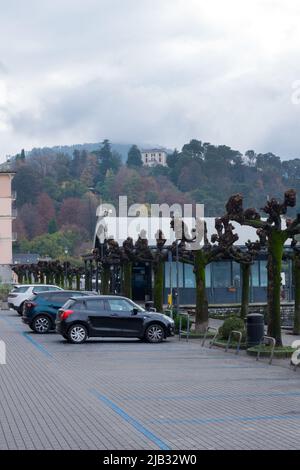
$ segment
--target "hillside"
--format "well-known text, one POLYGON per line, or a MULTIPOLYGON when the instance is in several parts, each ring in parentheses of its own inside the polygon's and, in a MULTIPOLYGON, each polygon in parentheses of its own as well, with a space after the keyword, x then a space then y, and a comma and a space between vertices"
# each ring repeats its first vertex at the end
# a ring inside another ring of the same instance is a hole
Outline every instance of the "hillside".
MULTIPOLYGON (((136 203, 205 203, 205 216, 220 216, 223 212, 225 203, 231 194, 238 192, 244 194, 245 206, 260 208, 268 196, 281 198, 285 190, 292 186, 300 195, 300 159, 283 161, 273 153, 261 154, 251 150, 243 154, 225 145, 217 146, 197 140, 193 140, 182 147, 180 152, 175 151, 167 156, 168 167, 157 166, 153 168, 141 166, 140 152, 135 146, 130 151, 129 165, 125 163, 129 146, 113 146, 107 141, 101 144, 87 144, 47 149, 34 149, 26 155, 24 151, 14 157, 14 164, 17 172, 13 185, 17 192, 18 217, 15 222, 15 230, 18 234, 18 241, 14 250, 36 252, 54 257, 64 257, 66 250, 69 255, 77 256, 90 247, 95 225, 95 211, 101 195, 102 200, 117 205, 119 195, 127 195, 129 204, 136 203), (123 158, 116 148, 123 152, 123 158), (88 188, 95 188, 94 193, 88 188)), ((299 197, 296 211, 300 209, 299 197)))

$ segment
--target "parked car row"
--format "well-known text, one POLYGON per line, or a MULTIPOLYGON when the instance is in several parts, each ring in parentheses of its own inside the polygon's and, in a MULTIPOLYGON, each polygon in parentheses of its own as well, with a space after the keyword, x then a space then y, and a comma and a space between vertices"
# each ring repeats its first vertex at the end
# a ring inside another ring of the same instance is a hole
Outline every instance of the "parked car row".
POLYGON ((110 295, 98 295, 94 292, 66 291, 57 286, 39 285, 22 286, 16 286, 8 297, 9 306, 17 311, 22 317, 23 322, 38 334, 45 334, 54 330, 69 342, 79 344, 84 342, 90 337, 116 337, 137 338, 153 343, 158 343, 170 336, 174 335, 174 321, 164 314, 146 310, 126 297, 110 295))
POLYGON ((11 292, 9 293, 7 301, 8 303, 8 307, 13 309, 17 311, 21 315, 22 315, 24 303, 32 294, 40 292, 51 291, 59 291, 63 290, 62 288, 54 285, 40 284, 28 284, 24 285, 15 285, 11 292))

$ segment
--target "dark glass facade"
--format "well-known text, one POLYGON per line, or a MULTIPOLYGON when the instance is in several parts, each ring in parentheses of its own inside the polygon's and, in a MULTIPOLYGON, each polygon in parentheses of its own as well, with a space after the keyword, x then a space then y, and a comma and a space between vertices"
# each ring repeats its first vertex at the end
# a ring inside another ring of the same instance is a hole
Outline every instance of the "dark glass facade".
MULTIPOLYGON (((236 303, 240 302, 241 296, 241 284, 242 280, 241 267, 238 263, 230 260, 214 262, 206 266, 206 285, 209 304, 236 303)), ((267 259, 261 259, 254 262, 251 268, 251 275, 250 298, 250 302, 266 302, 267 298, 267 259)), ((179 288, 180 304, 195 304, 195 278, 192 265, 179 263, 179 288)), ((282 271, 282 278, 283 282, 282 291, 282 299, 288 301, 293 300, 292 262, 289 260, 283 262, 282 271)), ((171 290, 177 287, 176 280, 176 262, 165 262, 165 269, 164 300, 167 304, 167 297, 171 290)))

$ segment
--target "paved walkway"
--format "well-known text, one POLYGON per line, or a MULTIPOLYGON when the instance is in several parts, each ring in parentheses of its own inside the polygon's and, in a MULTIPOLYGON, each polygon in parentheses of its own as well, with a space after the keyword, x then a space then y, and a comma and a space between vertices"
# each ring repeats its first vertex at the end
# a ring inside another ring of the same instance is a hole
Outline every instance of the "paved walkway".
POLYGON ((300 441, 300 370, 296 372, 290 370, 286 361, 276 361, 275 365, 269 366, 263 360, 257 364, 254 359, 243 355, 239 357, 230 352, 225 355, 224 350, 201 348, 199 340, 193 340, 188 343, 173 338, 159 345, 146 344, 135 340, 91 340, 83 345, 69 345, 56 334, 42 336, 32 333, 12 311, 0 311, 0 338, 6 342, 7 352, 7 365, 0 365, 0 449, 298 449, 300 441))

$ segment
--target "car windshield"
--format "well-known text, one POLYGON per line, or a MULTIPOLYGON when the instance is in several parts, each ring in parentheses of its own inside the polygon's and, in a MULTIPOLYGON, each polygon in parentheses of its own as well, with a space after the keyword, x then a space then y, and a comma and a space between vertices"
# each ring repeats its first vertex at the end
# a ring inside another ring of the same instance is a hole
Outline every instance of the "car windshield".
POLYGON ((139 305, 134 302, 130 300, 127 300, 132 304, 132 308, 135 308, 142 312, 146 310, 145 309, 139 305))

